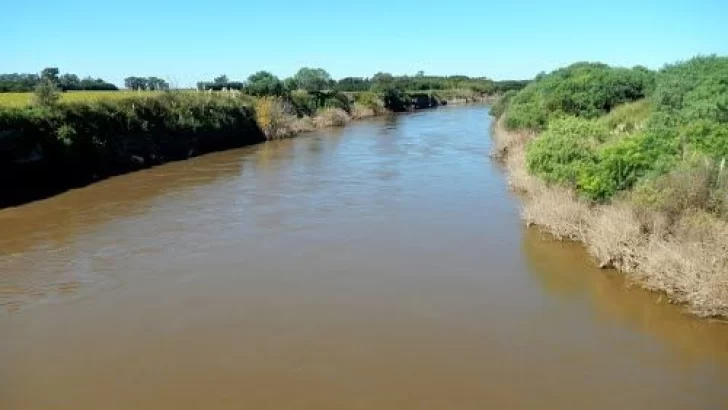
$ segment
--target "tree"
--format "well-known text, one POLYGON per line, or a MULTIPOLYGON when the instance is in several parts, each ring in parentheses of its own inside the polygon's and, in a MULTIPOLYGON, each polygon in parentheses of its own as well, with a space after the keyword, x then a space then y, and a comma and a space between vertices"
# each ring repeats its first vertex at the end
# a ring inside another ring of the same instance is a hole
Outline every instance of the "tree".
POLYGON ((40 75, 41 79, 45 79, 50 81, 55 84, 59 84, 59 69, 56 67, 49 67, 42 70, 40 75))
POLYGON ((59 82, 60 88, 65 91, 66 90, 76 90, 80 89, 80 80, 78 76, 74 74, 64 74, 60 77, 59 82))
POLYGON ((164 80, 160 78, 152 76, 153 77, 148 77, 146 80, 148 89, 153 90, 168 90, 169 88, 169 84, 164 80))
POLYGON ((224 74, 214 78, 213 82, 216 84, 227 84, 229 81, 228 77, 224 74))
POLYGON ((283 83, 284 87, 287 91, 294 91, 298 89, 298 85, 296 81, 293 77, 289 77, 285 79, 283 83))
POLYGON ((345 77, 338 81, 335 88, 339 91, 367 91, 371 88, 371 83, 369 79, 358 77, 345 77))
POLYGON ((372 90, 375 91, 381 92, 389 90, 396 88, 395 85, 395 78, 391 74, 387 73, 379 72, 373 76, 371 80, 372 86, 372 90))
POLYGON ((275 76, 269 72, 265 71, 260 71, 248 77, 247 83, 245 89, 248 94, 258 96, 279 96, 283 94, 284 90, 283 83, 275 76))
POLYGON ((36 104, 40 106, 46 107, 50 107, 56 104, 60 97, 59 91, 55 84, 50 78, 47 77, 42 79, 35 89, 34 95, 36 104))
POLYGON ((321 68, 313 68, 303 67, 295 74, 294 78, 299 88, 311 92, 318 92, 323 90, 328 86, 329 86, 332 79, 328 72, 321 68))
POLYGON ((133 76, 131 77, 127 77, 124 81, 125 87, 132 90, 148 90, 148 82, 146 78, 133 76))

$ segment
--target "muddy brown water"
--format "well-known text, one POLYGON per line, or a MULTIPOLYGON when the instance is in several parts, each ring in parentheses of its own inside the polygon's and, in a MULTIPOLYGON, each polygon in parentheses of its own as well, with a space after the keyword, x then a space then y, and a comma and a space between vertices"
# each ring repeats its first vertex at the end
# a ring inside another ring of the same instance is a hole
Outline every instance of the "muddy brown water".
POLYGON ((32 204, 0 211, 0 409, 69 409, 505 409, 728 409, 728 324, 692 318, 658 296, 627 285, 618 273, 595 270, 580 245, 555 242, 520 223, 517 198, 509 193, 503 174, 487 157, 491 144, 486 106, 442 109, 354 124, 350 127, 198 158, 111 179, 32 204))

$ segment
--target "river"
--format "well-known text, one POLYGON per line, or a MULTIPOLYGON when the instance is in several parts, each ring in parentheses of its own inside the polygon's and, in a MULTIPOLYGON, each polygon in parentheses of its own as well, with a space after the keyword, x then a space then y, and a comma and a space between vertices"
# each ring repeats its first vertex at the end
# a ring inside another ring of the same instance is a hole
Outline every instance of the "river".
POLYGON ((553 241, 519 221, 518 198, 509 192, 503 173, 488 157, 491 144, 486 106, 465 106, 371 120, 295 138, 201 157, 110 179, 45 200, 0 211, 0 408, 4 410, 65 409, 174 409, 319 409, 728 409, 728 324, 693 318, 656 295, 627 285, 619 273, 595 269, 581 246, 553 241))

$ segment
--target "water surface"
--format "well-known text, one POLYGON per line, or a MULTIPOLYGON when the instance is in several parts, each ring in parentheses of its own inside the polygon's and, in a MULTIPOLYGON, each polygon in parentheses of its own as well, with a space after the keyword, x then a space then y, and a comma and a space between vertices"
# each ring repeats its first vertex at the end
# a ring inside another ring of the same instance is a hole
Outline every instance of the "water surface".
POLYGON ((0 409, 19 409, 317 409, 728 409, 728 325, 691 318, 656 295, 626 285, 618 273, 596 270, 578 245, 552 241, 533 230, 525 229, 518 217, 518 200, 509 193, 502 173, 487 156, 491 146, 487 108, 478 106, 436 110, 354 124, 350 127, 198 158, 111 179, 45 200, 0 212, 0 409))

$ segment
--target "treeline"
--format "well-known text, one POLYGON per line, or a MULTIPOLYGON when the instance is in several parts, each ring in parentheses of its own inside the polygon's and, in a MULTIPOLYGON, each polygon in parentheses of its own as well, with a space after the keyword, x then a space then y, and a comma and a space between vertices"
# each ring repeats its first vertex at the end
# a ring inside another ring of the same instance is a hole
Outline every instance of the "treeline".
POLYGON ((202 81, 197 83, 197 89, 202 90, 220 90, 224 89, 237 90, 256 96, 267 95, 281 96, 286 93, 297 90, 305 90, 311 92, 326 91, 353 92, 375 91, 387 88, 392 88, 403 91, 433 91, 458 89, 469 90, 482 94, 494 95, 524 88, 530 81, 495 81, 484 77, 450 76, 427 76, 422 71, 413 76, 396 76, 386 73, 378 73, 370 78, 358 77, 346 77, 335 81, 326 70, 319 68, 313 68, 303 67, 294 76, 282 80, 269 72, 261 71, 250 76, 244 81, 232 81, 226 75, 222 75, 210 81, 202 81))
POLYGON ((62 91, 88 90, 93 91, 113 91, 118 89, 115 85, 107 82, 100 78, 94 78, 90 77, 80 78, 75 74, 66 73, 61 75, 59 69, 54 67, 50 67, 42 70, 41 74, 0 74, 0 92, 30 92, 35 90, 43 81, 47 81, 53 84, 62 91))
POLYGON ((124 79, 124 84, 127 89, 138 91, 139 90, 169 90, 171 85, 163 79, 154 76, 148 77, 141 77, 131 76, 124 79))

